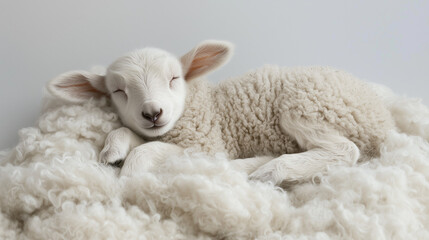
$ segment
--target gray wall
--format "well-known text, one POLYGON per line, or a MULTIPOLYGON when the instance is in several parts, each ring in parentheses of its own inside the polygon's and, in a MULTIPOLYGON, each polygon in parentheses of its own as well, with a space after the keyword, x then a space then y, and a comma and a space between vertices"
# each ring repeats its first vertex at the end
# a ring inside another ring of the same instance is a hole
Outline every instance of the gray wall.
POLYGON ((0 149, 14 146, 18 142, 17 129, 34 125, 40 109, 40 102, 46 82, 57 75, 69 70, 88 69, 95 65, 107 65, 118 56, 133 49, 149 46, 163 48, 178 55, 182 54, 203 39, 224 39, 235 43, 236 51, 232 61, 225 67, 210 75, 210 79, 214 81, 241 74, 250 69, 269 63, 288 66, 303 65, 329 65, 349 71, 362 78, 387 85, 400 94, 422 98, 429 105, 428 87, 429 39, 429 1, 280 1, 228 0, 206 1, 199 0, 163 1, 91 1, 85 0, 61 1, 2 1, 0 5, 0 78, 2 82, 0 89, 1 132, 0 149))

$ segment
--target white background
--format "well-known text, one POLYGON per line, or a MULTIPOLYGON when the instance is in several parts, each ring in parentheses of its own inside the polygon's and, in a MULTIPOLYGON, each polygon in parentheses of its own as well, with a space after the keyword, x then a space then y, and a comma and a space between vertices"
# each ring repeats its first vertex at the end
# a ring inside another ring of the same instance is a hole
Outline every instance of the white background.
POLYGON ((205 1, 201 0, 161 1, 92 1, 88 0, 58 1, 24 1, 0 0, 0 114, 0 149, 12 147, 18 142, 17 132, 21 128, 35 125, 40 109, 40 103, 46 82, 57 75, 70 70, 88 69, 95 65, 107 65, 122 54, 135 49, 147 46, 163 48, 177 55, 181 55, 201 41, 207 39, 220 39, 232 41, 236 45, 235 55, 229 64, 208 77, 215 81, 242 74, 251 69, 269 63, 287 66, 306 65, 329 65, 346 70, 361 78, 387 85, 399 94, 422 98, 429 105, 428 87, 429 45, 429 1, 317 1, 227 0, 205 1))

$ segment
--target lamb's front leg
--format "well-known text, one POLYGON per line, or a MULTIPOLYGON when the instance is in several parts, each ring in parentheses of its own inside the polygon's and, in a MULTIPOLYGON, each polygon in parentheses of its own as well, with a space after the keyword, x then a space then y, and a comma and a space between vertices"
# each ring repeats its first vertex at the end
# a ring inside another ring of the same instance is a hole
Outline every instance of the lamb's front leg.
POLYGON ((157 141, 153 142, 149 142, 141 145, 133 149, 128 155, 121 170, 121 176, 130 176, 151 170, 160 166, 168 157, 173 156, 177 156, 183 154, 184 149, 176 145, 172 144, 157 141))
POLYGON ((99 157, 99 161, 103 163, 118 167, 122 166, 123 162, 127 157, 130 151, 134 148, 144 143, 143 139, 142 139, 129 129, 125 127, 121 127, 109 133, 105 141, 104 147, 100 153, 99 157))
POLYGON ((285 154, 263 165, 250 175, 250 179, 258 180, 266 182, 271 182, 277 185, 284 181, 289 182, 301 181, 310 179, 317 174, 326 170, 328 165, 334 165, 343 164, 352 165, 357 162, 360 154, 358 147, 350 140, 342 136, 336 131, 317 124, 311 123, 301 120, 297 121, 289 119, 283 122, 282 127, 288 134, 295 137, 299 145, 307 151, 301 153, 291 154, 285 154))

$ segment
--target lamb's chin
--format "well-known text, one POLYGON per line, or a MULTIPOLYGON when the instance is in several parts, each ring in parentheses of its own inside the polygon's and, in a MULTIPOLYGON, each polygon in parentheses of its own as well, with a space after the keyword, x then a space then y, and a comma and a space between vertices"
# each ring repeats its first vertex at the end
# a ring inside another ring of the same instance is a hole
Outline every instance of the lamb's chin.
POLYGON ((156 126, 149 128, 140 129, 140 131, 141 135, 149 138, 153 138, 158 137, 168 132, 168 131, 172 128, 168 126, 169 124, 161 126, 156 126))

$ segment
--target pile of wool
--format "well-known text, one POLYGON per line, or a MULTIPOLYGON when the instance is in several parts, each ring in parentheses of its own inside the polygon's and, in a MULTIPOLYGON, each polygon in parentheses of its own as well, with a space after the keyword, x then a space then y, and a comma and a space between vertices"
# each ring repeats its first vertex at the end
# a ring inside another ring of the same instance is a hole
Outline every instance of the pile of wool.
MULTIPOLYGON (((393 131, 389 133, 381 149, 381 157, 355 166, 333 166, 310 182, 295 185, 285 190, 272 185, 248 180, 247 175, 233 170, 226 158, 221 153, 213 157, 189 151, 183 156, 170 156, 160 168, 136 174, 132 177, 118 177, 118 169, 98 163, 97 159, 107 133, 121 125, 106 99, 75 105, 61 103, 48 98, 45 109, 36 126, 23 129, 19 132, 20 140, 16 148, 0 153, 0 239, 255 239, 429 239, 429 145, 427 139, 393 131)), ((412 100, 402 98, 395 108, 397 114, 417 115, 421 113, 412 100)), ((428 131, 428 126, 419 121, 413 127, 417 132, 428 131)))

